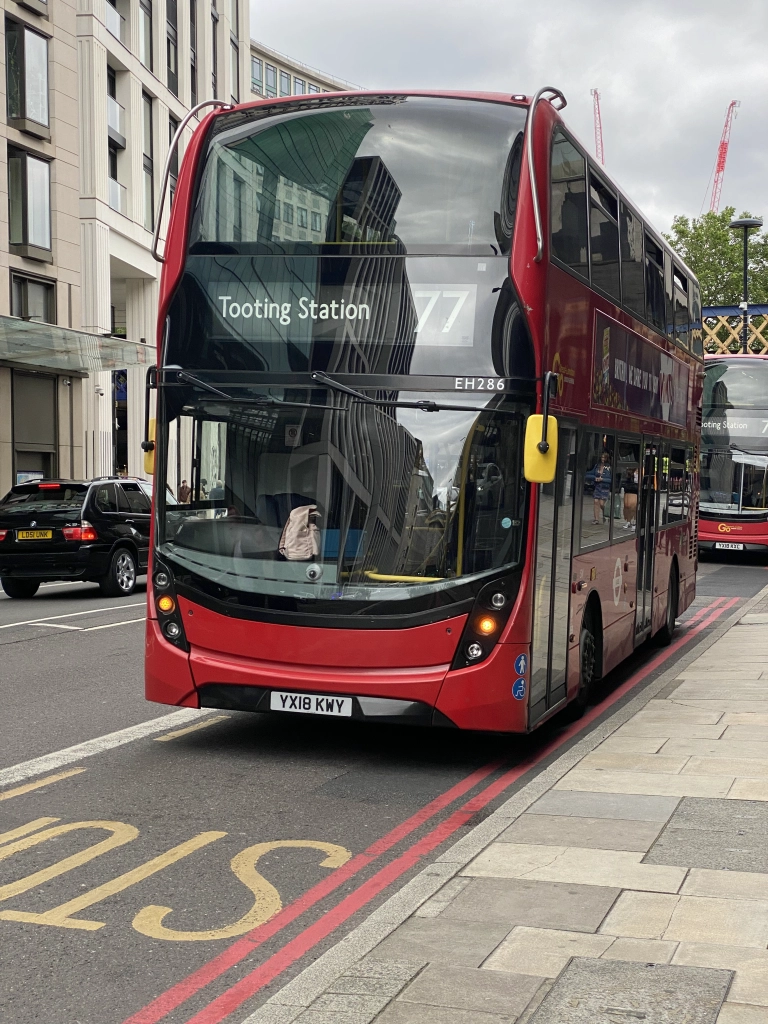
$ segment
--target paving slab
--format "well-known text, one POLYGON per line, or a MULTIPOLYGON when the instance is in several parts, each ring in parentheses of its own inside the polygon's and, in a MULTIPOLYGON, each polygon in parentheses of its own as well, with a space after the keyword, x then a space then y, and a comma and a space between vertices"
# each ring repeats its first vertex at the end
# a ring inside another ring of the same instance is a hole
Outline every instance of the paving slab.
POLYGON ((450 964, 469 967, 478 967, 510 931, 511 925, 503 922, 460 921, 447 919, 442 914, 438 919, 411 918, 375 948, 376 959, 420 959, 424 962, 450 964))
POLYGON ((600 748, 583 758, 580 763, 581 770, 637 771, 670 774, 678 774, 684 769, 689 760, 689 756, 667 756, 659 754, 647 754, 627 752, 616 752, 604 751, 600 748))
POLYGON ((673 813, 679 802, 679 798, 667 796, 614 794, 609 792, 593 792, 553 789, 545 794, 527 810, 529 814, 539 814, 604 818, 658 822, 666 822, 673 813))
POLYGON ((724 735, 721 739, 683 738, 671 738, 666 741, 663 748, 663 754, 721 758, 768 759, 768 730, 764 729, 760 730, 761 737, 760 741, 755 737, 748 739, 744 737, 729 737, 727 728, 724 735))
POLYGON ((669 963, 677 948, 678 942, 644 939, 618 937, 602 955, 602 959, 640 962, 650 964, 662 964, 669 963))
POLYGON ((556 784, 555 789, 562 790, 583 790, 593 792, 631 793, 664 796, 679 796, 725 797, 735 778, 726 776, 698 776, 690 774, 668 775, 645 772, 611 772, 595 770, 584 770, 577 768, 570 772, 556 784))
POLYGON ((674 864, 692 867, 749 872, 768 872, 768 813, 762 802, 731 799, 706 799, 684 798, 643 860, 646 864, 674 864))
POLYGON ((755 758, 718 757, 710 756, 704 757, 692 756, 682 770, 683 774, 689 774, 701 776, 714 775, 730 776, 736 778, 759 778, 768 779, 768 760, 755 758))
POLYGON ((483 964, 484 969, 526 974, 542 978, 555 978, 573 956, 599 957, 614 942, 613 937, 564 931, 519 927, 514 929, 499 947, 483 964))
POLYGON ((499 837, 498 841, 522 844, 539 844, 546 845, 550 843, 586 848, 646 852, 650 847, 663 827, 662 823, 616 819, 580 817, 567 817, 538 814, 524 814, 499 837))
POLYGON ((662 938, 675 941, 722 943, 727 945, 755 947, 764 951, 768 943, 768 902, 701 897, 681 896, 662 938))
POLYGON ((767 1017, 766 1008, 742 1003, 734 1003, 726 1001, 723 1006, 717 1019, 717 1024, 766 1024, 767 1017))
MULTIPOLYGON (((433 1006, 397 1000, 389 1005, 376 1019, 376 1024, 510 1024, 512 1018, 507 1015, 491 1014, 476 1010, 463 1010, 452 1007, 433 1006)), ((344 1024, 338 1021, 328 1021, 328 1024, 344 1024)))
POLYGON ((750 899, 768 901, 768 874, 730 870, 713 870, 693 868, 689 871, 680 894, 741 899, 750 899))
POLYGON ((528 879, 466 878, 467 885, 443 911, 442 915, 446 920, 506 923, 508 931, 515 926, 526 926, 574 931, 595 932, 619 895, 619 888, 567 883, 538 881, 528 879))
POLYGON ((715 1024, 732 977, 731 971, 649 964, 642 964, 577 957, 571 961, 531 1018, 530 1024, 614 1024, 618 1021, 642 1021, 647 1024, 715 1024))
POLYGON ((609 737, 597 748, 600 752, 623 753, 635 753, 654 754, 658 752, 664 744, 668 742, 668 738, 660 731, 655 735, 638 735, 623 732, 620 728, 616 733, 609 737))
POLYGON ((731 799, 768 801, 768 780, 737 779, 729 790, 727 795, 731 799))
POLYGON ((610 935, 643 939, 660 939, 664 936, 680 897, 676 895, 630 891, 622 893, 600 927, 600 931, 610 935))
POLYGON ((768 952, 751 947, 701 943, 681 942, 673 958, 673 964, 685 964, 709 967, 725 968, 737 972, 729 991, 729 1000, 768 1007, 768 952))
POLYGON ((490 845, 462 871, 465 876, 479 876, 503 878, 531 878, 544 881, 571 882, 658 892, 677 892, 685 876, 686 869, 678 867, 664 867, 641 863, 642 853, 608 850, 502 843, 497 842, 490 845))
POLYGON ((431 964, 400 994, 399 999, 408 1002, 468 1010, 474 1010, 515 1017, 524 1010, 541 985, 541 980, 533 976, 503 972, 431 964))

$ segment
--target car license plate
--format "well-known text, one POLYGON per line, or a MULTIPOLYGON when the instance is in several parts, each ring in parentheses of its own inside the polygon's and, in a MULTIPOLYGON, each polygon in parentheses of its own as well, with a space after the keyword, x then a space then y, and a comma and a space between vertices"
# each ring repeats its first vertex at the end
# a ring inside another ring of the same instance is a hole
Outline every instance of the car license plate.
POLYGON ((733 550, 744 551, 744 544, 735 542, 715 542, 715 548, 723 550, 733 550))
POLYGON ((51 529, 29 529, 25 530, 17 530, 17 540, 47 540, 52 539, 53 533, 51 529))
POLYGON ((274 711, 292 712, 340 717, 352 717, 352 698, 278 691, 272 691, 270 699, 270 709, 274 711))

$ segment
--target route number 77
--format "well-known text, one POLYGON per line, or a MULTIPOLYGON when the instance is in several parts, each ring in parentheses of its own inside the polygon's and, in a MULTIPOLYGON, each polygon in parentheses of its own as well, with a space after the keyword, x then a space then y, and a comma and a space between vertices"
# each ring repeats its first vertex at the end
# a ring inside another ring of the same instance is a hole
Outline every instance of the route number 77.
POLYGON ((456 300, 452 310, 446 320, 445 324, 442 329, 442 333, 449 333, 468 297, 470 291, 464 290, 436 290, 414 290, 413 294, 414 298, 427 298, 428 302, 419 319, 416 329, 416 333, 422 332, 441 295, 445 298, 456 300))

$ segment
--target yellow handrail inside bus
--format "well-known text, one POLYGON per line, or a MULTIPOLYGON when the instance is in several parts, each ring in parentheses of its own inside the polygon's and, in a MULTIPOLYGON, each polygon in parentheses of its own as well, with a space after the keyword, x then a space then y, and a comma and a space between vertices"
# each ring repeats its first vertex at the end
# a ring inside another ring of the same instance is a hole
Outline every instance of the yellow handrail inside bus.
POLYGON ((418 576, 398 575, 382 574, 371 571, 365 571, 364 575, 372 580, 390 582, 404 582, 421 583, 442 581, 444 577, 428 577, 418 576))

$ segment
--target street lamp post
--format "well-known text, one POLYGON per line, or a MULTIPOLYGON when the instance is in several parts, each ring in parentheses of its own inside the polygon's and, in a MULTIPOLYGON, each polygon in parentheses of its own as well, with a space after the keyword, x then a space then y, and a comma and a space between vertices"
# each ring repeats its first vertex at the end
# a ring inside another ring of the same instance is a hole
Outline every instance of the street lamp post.
POLYGON ((743 299, 740 305, 742 312, 742 354, 748 354, 748 335, 749 325, 748 302, 748 238, 750 230, 762 227, 764 221, 760 218, 742 218, 731 220, 729 227, 734 230, 743 230, 743 299))

